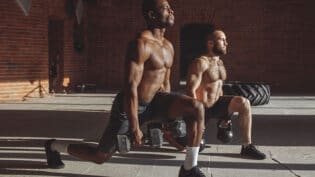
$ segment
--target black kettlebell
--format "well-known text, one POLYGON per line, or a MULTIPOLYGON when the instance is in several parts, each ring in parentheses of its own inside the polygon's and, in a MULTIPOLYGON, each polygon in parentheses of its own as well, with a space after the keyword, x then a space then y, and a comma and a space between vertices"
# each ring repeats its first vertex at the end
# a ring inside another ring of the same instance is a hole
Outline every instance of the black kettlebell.
POLYGON ((218 132, 217 133, 217 139, 224 143, 229 143, 231 142, 233 138, 232 124, 231 120, 227 125, 228 126, 221 126, 221 122, 225 120, 219 120, 217 123, 218 132))
POLYGON ((200 147, 199 152, 202 152, 206 147, 206 139, 204 138, 202 138, 200 143, 200 147))
MULTIPOLYGON (((187 136, 183 136, 185 137, 177 137, 176 139, 177 143, 178 143, 183 146, 186 146, 187 144, 187 136)), ((206 147, 206 140, 204 137, 201 139, 199 152, 202 152, 206 147)))
POLYGON ((171 130, 174 137, 182 137, 186 136, 186 125, 184 121, 182 120, 176 120, 172 122, 171 122, 169 126, 171 130))

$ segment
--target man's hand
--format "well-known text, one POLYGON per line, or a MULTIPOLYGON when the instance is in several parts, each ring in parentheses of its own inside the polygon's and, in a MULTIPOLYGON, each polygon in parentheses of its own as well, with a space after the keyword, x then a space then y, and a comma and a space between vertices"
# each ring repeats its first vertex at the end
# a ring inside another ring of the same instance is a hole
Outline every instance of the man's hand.
POLYGON ((137 147, 138 146, 142 146, 144 144, 143 141, 143 134, 141 130, 140 129, 136 129, 136 130, 132 132, 132 136, 131 141, 132 141, 132 145, 137 147))

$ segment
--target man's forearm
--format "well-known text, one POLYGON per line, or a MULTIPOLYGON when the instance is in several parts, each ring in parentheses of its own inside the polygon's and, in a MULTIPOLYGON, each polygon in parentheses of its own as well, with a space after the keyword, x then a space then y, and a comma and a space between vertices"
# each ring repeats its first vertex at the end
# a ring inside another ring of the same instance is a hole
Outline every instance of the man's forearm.
POLYGON ((165 92, 170 93, 171 89, 170 84, 164 84, 160 87, 159 91, 161 92, 165 92))
POLYGON ((164 87, 164 91, 170 93, 171 91, 170 83, 169 82, 165 84, 164 87))
POLYGON ((127 118, 128 117, 129 122, 129 126, 132 132, 138 129, 139 128, 138 117, 138 111, 137 113, 138 107, 138 99, 137 92, 133 91, 130 91, 126 98, 127 118))
POLYGON ((195 99, 197 98, 196 95, 195 91, 193 89, 189 88, 186 90, 187 97, 188 96, 189 96, 195 99))

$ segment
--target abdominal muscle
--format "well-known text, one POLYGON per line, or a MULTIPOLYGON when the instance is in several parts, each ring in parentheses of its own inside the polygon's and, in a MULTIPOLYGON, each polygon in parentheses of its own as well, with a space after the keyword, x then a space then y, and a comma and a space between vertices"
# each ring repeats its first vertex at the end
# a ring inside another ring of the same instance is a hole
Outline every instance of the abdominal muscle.
POLYGON ((153 98, 161 87, 164 81, 165 77, 165 69, 161 69, 157 70, 143 71, 143 76, 141 81, 138 87, 138 97, 139 103, 149 103, 151 102, 153 98))
POLYGON ((222 80, 218 80, 213 82, 205 84, 201 84, 199 88, 198 88, 196 92, 197 100, 202 102, 206 108, 211 107, 212 107, 217 100, 218 100, 221 95, 222 91, 222 86, 223 82, 222 80))

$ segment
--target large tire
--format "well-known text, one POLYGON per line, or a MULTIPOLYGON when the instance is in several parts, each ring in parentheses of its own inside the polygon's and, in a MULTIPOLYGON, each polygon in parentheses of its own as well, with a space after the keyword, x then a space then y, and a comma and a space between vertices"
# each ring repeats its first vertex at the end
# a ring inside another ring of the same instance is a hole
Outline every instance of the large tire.
POLYGON ((245 83, 236 81, 234 82, 228 82, 224 83, 223 88, 224 95, 231 95, 238 96, 242 96, 248 99, 250 102, 252 106, 268 104, 270 99, 270 87, 268 84, 262 83, 245 83))

